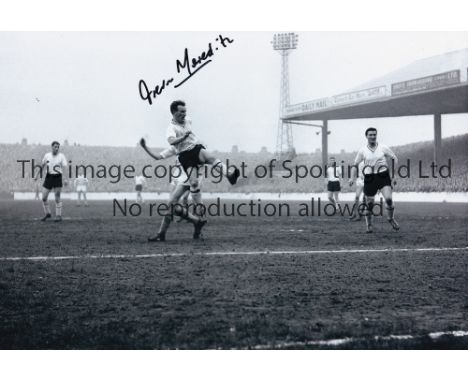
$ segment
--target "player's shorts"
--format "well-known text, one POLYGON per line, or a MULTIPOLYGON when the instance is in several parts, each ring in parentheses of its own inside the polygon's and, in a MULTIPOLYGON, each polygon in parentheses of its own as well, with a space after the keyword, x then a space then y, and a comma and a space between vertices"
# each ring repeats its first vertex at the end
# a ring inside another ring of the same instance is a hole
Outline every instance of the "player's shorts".
POLYGON ((203 164, 200 160, 199 158, 199 154, 201 150, 206 148, 202 145, 198 143, 195 147, 190 150, 181 152, 178 156, 178 159, 183 168, 186 173, 188 173, 188 169, 192 167, 196 167, 203 164))
POLYGON ((135 191, 141 192, 143 188, 144 187, 140 184, 139 184, 135 186, 135 191))
POLYGON ((76 192, 81 192, 86 193, 87 191, 87 187, 84 185, 78 185, 76 188, 76 192))
POLYGON ((391 186, 391 179, 388 171, 378 173, 374 174, 366 174, 364 177, 364 195, 372 197, 376 195, 379 190, 386 186, 391 186))
POLYGON ((327 190, 330 192, 337 192, 341 191, 340 181, 329 181, 327 185, 327 190))
POLYGON ((359 176, 356 180, 356 186, 359 187, 363 187, 364 185, 364 179, 360 177, 359 176))
POLYGON ((59 188, 63 187, 62 178, 62 174, 47 174, 43 184, 43 187, 49 190, 51 190, 54 188, 59 188))

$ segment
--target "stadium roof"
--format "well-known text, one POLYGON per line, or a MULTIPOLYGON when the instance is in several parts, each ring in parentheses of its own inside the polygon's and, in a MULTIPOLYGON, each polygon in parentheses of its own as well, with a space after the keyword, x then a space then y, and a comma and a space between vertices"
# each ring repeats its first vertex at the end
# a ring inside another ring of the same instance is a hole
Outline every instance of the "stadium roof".
POLYGON ((436 114, 461 113, 468 112, 468 49, 463 49, 419 60, 386 75, 355 87, 345 92, 334 96, 288 106, 283 116, 283 120, 324 120, 387 117, 436 114))

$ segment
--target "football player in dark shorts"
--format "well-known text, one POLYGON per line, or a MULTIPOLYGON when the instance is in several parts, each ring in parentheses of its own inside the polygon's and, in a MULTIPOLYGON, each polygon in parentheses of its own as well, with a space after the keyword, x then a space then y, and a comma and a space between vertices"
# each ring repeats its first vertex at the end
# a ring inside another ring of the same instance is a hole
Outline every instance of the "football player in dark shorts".
POLYGON ((389 168, 387 159, 392 160, 397 164, 397 157, 387 146, 381 145, 377 142, 377 129, 371 127, 366 130, 365 134, 368 141, 367 145, 359 150, 352 169, 352 176, 350 180, 350 187, 354 183, 358 167, 361 162, 364 162, 363 173, 364 171, 364 193, 367 206, 366 216, 367 233, 373 233, 372 214, 375 196, 379 190, 384 196, 388 220, 394 230, 399 230, 399 225, 394 217, 394 205, 392 197, 393 187, 389 172, 389 168))
POLYGON ((168 143, 176 148, 178 155, 178 159, 189 179, 189 183, 196 182, 198 177, 196 173, 199 167, 208 164, 221 176, 225 176, 232 185, 236 184, 237 180, 240 175, 239 171, 235 166, 231 172, 223 162, 212 155, 195 135, 191 129, 192 120, 186 119, 186 109, 185 102, 179 100, 171 103, 170 110, 173 118, 167 130, 166 136, 168 143))
POLYGON ((66 186, 67 182, 62 180, 62 175, 68 163, 63 153, 59 153, 60 146, 59 142, 55 141, 51 144, 52 148, 52 152, 46 153, 42 161, 42 171, 46 168, 46 174, 43 186, 42 199, 45 216, 40 220, 45 221, 51 217, 51 213, 48 201, 48 198, 50 191, 54 190, 55 197, 56 215, 55 221, 58 222, 62 221, 62 211, 61 192, 64 182, 66 186))
POLYGON ((339 202, 339 194, 341 190, 340 177, 341 179, 341 170, 339 166, 337 166, 336 160, 334 157, 330 157, 330 161, 329 165, 326 170, 328 198, 331 203, 337 208, 341 209, 339 202))

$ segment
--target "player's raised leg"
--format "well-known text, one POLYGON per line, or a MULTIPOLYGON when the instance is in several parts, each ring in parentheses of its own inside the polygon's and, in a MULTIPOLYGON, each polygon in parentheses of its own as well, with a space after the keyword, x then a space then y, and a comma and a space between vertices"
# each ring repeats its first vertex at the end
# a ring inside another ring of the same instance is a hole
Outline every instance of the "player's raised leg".
POLYGON ((210 164, 217 174, 218 174, 227 178, 230 184, 235 185, 240 175, 240 172, 238 168, 234 166, 230 172, 228 166, 205 149, 200 149, 199 156, 200 162, 206 164, 210 164))

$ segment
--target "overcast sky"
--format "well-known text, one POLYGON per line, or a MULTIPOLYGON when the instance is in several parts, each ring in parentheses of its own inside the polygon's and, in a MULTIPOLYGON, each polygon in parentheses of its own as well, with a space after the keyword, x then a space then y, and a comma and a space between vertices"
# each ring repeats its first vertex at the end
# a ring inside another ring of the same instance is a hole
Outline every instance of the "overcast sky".
MULTIPOLYGON (((30 142, 50 143, 54 139, 96 145, 134 146, 141 136, 146 136, 152 146, 166 146, 165 131, 171 119, 169 104, 174 99, 185 99, 193 124, 193 130, 212 150, 229 151, 234 144, 242 150, 257 151, 264 145, 273 151, 275 146, 279 104, 280 56, 271 48, 272 33, 222 32, 223 36, 231 38, 234 42, 223 47, 216 40, 218 32, 198 33, 127 32, 111 33, 70 32, 64 33, 18 33, 0 32, 0 142, 17 143, 24 137, 30 142), (212 61, 176 90, 173 85, 184 77, 176 72, 176 59, 183 59, 184 49, 188 48, 190 55, 196 56, 206 49, 211 41, 216 48, 212 61), (176 79, 150 105, 139 97, 138 84, 142 78, 151 88, 170 78, 176 79)), ((297 103, 336 94, 397 69, 418 59, 468 47, 468 32, 437 33, 315 32, 300 32, 298 49, 290 55, 290 81, 291 103, 297 103)), ((363 144, 363 130, 370 124, 379 128, 379 139, 389 145, 394 145, 433 139, 432 121, 430 117, 419 117, 370 120, 330 121, 330 151, 354 150, 363 144)), ((293 126, 294 143, 298 152, 308 152, 320 147, 321 139, 312 127, 293 126)), ((443 117, 443 136, 468 133, 468 114, 443 117)))

